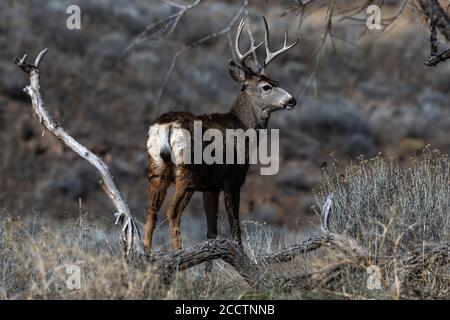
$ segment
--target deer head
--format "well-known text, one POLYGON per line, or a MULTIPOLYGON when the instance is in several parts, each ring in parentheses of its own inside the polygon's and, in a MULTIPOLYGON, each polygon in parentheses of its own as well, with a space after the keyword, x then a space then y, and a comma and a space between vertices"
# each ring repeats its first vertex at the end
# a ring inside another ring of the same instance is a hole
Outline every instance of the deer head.
POLYGON ((265 31, 265 40, 257 46, 252 42, 248 51, 243 54, 240 52, 239 43, 240 36, 244 27, 244 19, 242 19, 239 25, 235 41, 235 48, 238 59, 238 64, 230 60, 228 67, 231 78, 242 85, 241 91, 233 108, 235 115, 248 127, 261 128, 265 128, 272 112, 284 109, 293 109, 297 101, 286 91, 279 86, 278 82, 272 79, 267 75, 266 70, 267 66, 278 56, 294 47, 298 43, 298 39, 293 43, 289 45, 287 43, 288 33, 285 33, 284 45, 280 50, 273 52, 270 50, 269 31, 268 25, 266 20, 263 16, 265 31), (265 45, 266 53, 265 62, 261 65, 256 58, 256 50, 263 44, 265 45))

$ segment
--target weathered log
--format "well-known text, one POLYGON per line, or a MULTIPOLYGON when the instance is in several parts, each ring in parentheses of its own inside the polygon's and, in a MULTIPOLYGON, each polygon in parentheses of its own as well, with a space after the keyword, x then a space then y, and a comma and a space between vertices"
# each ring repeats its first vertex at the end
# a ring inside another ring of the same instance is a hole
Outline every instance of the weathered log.
POLYGON ((276 253, 264 255, 256 261, 252 261, 245 253, 242 246, 232 241, 226 239, 210 240, 205 241, 186 249, 174 252, 164 253, 154 253, 148 257, 149 262, 154 264, 156 272, 163 274, 167 283, 175 271, 180 271, 208 261, 220 259, 232 266, 247 282, 251 286, 258 290, 275 288, 285 290, 295 288, 312 289, 328 278, 334 277, 343 267, 350 265, 368 266, 370 262, 369 253, 358 245, 355 240, 347 236, 329 232, 329 219, 333 201, 333 194, 329 194, 321 210, 322 221, 320 234, 305 241, 276 253), (266 272, 270 264, 289 261, 300 255, 320 248, 324 246, 339 250, 345 254, 347 258, 338 261, 316 271, 290 277, 282 275, 276 275, 266 272))

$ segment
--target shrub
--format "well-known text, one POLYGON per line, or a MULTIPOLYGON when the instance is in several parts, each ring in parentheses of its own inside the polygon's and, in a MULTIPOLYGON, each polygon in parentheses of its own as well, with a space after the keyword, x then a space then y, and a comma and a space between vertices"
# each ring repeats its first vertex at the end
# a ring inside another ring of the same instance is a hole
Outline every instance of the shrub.
MULTIPOLYGON (((324 172, 324 183, 321 190, 322 195, 334 193, 335 199, 331 221, 334 230, 341 233, 347 233, 356 239, 361 245, 369 250, 374 264, 381 256, 389 258, 383 274, 387 283, 393 285, 395 276, 393 268, 394 259, 404 253, 436 243, 448 243, 449 238, 450 220, 450 160, 438 152, 426 149, 422 156, 412 158, 409 167, 402 167, 396 159, 379 156, 369 160, 362 159, 357 163, 347 167, 340 173, 337 165, 332 166, 331 172, 324 172)), ((443 267, 423 266, 420 275, 413 280, 405 281, 400 289, 402 293, 431 297, 449 297, 450 285, 448 263, 443 267)), ((341 287, 352 286, 346 278, 347 285, 340 283, 341 287)), ((359 278, 358 282, 365 281, 359 278)))

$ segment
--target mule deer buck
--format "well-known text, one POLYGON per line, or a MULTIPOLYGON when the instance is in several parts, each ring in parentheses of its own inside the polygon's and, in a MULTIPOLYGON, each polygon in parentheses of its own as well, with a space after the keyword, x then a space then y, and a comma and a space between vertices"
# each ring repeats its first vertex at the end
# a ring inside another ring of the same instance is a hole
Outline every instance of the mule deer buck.
POLYGON ((228 67, 231 78, 241 84, 241 89, 230 111, 226 113, 216 113, 197 116, 187 112, 171 112, 161 115, 150 128, 147 143, 147 149, 149 156, 149 165, 148 172, 149 184, 148 207, 144 243, 146 250, 151 250, 152 239, 158 212, 164 199, 169 185, 174 182, 176 187, 175 193, 167 213, 173 250, 181 250, 180 221, 182 213, 195 191, 202 191, 207 221, 207 238, 215 238, 217 234, 217 221, 219 194, 222 190, 233 240, 241 244, 241 234, 239 220, 240 189, 244 183, 250 164, 190 164, 176 161, 185 142, 179 133, 180 129, 186 130, 192 134, 195 121, 201 121, 203 129, 213 128, 224 132, 228 129, 266 129, 271 112, 283 109, 292 109, 296 103, 295 99, 266 74, 266 68, 276 57, 292 48, 298 43, 298 39, 288 46, 286 31, 283 48, 275 52, 270 51, 269 30, 266 19, 263 17, 265 29, 265 41, 256 46, 253 41, 249 50, 243 54, 239 51, 239 39, 245 24, 242 19, 238 28, 235 41, 235 48, 239 63, 230 60, 228 67), (264 43, 267 55, 262 66, 253 54, 264 43))

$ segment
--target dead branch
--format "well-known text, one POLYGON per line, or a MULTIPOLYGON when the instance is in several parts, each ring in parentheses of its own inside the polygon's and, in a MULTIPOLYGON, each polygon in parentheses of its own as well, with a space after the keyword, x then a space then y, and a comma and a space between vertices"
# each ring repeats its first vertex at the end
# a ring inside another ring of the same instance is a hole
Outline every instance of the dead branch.
POLYGON ((51 133, 68 147, 95 167, 102 179, 104 189, 107 195, 117 210, 116 216, 116 224, 122 224, 122 240, 124 244, 126 257, 132 252, 143 254, 143 246, 140 238, 139 231, 132 216, 128 205, 124 200, 114 181, 114 179, 105 163, 100 158, 78 142, 71 136, 49 115, 40 92, 40 72, 39 68, 41 61, 48 51, 44 48, 39 54, 35 60, 34 64, 27 64, 27 54, 24 55, 22 59, 15 58, 14 63, 30 77, 30 85, 23 89, 30 96, 34 114, 47 131, 51 133))
POLYGON ((157 273, 162 274, 167 283, 176 271, 181 271, 209 261, 219 259, 229 264, 253 287, 258 287, 261 270, 257 264, 251 261, 244 251, 242 246, 237 243, 227 239, 217 239, 215 240, 207 240, 200 243, 189 248, 173 252, 163 253, 153 253, 148 257, 148 261, 154 265, 154 269, 157 273))
POLYGON ((369 253, 358 245, 355 240, 347 236, 329 232, 329 219, 333 198, 332 193, 327 197, 322 209, 322 224, 320 234, 306 241, 276 253, 264 255, 258 260, 254 262, 245 253, 242 246, 230 240, 225 239, 213 240, 208 240, 189 248, 175 252, 163 253, 153 253, 147 259, 154 265, 155 271, 162 274, 166 282, 169 282, 174 272, 184 270, 208 261, 219 259, 231 265, 247 282, 251 286, 258 290, 272 288, 287 290, 294 288, 311 289, 316 287, 326 279, 330 279, 336 276, 345 266, 353 265, 364 267, 370 263, 369 253), (347 257, 318 270, 304 274, 288 277, 281 275, 275 275, 266 272, 269 265, 275 263, 285 262, 305 253, 318 249, 325 246, 341 251, 347 257))
POLYGON ((430 23, 430 44, 431 50, 429 59, 423 62, 427 66, 435 66, 439 63, 444 61, 450 58, 450 49, 445 50, 441 53, 438 53, 437 38, 437 30, 443 35, 448 42, 450 42, 450 17, 441 6, 437 0, 418 0, 422 13, 430 23))
MULTIPOLYGON (((135 46, 146 41, 156 40, 170 37, 173 33, 183 15, 201 4, 205 0, 195 0, 192 4, 188 5, 177 4, 169 0, 161 0, 164 2, 174 7, 179 9, 177 12, 159 20, 151 24, 129 44, 125 51, 126 52, 130 50, 135 46)), ((180 56, 191 49, 211 40, 223 35, 228 34, 235 24, 240 15, 244 15, 248 21, 248 14, 247 10, 248 4, 248 0, 243 0, 242 4, 236 13, 225 27, 218 31, 210 33, 178 50, 172 57, 170 64, 163 78, 161 86, 159 88, 154 100, 154 104, 157 105, 161 98, 165 88, 180 56)), ((251 30, 248 29, 249 36, 252 40, 253 36, 251 30)))
POLYGON ((140 34, 131 42, 125 50, 125 52, 130 50, 136 45, 148 40, 153 40, 165 38, 169 37, 173 33, 177 26, 180 20, 184 14, 201 4, 205 0, 195 0, 191 5, 186 5, 178 4, 168 0, 163 0, 163 2, 168 4, 174 7, 179 9, 177 12, 155 22, 150 25, 140 34))
POLYGON ((450 58, 450 49, 446 50, 442 53, 438 53, 438 41, 436 33, 436 26, 435 24, 431 24, 430 46, 431 50, 429 59, 423 62, 427 66, 435 66, 439 63, 444 61, 450 58))
POLYGON ((450 17, 441 6, 437 0, 418 0, 420 6, 423 14, 430 22, 431 26, 435 26, 444 37, 450 42, 450 17))
MULTIPOLYGON (((423 63, 427 66, 435 66, 441 62, 450 59, 450 48, 438 54, 437 45, 436 29, 444 36, 446 40, 450 42, 450 16, 439 3, 439 0, 416 0, 420 11, 430 24, 430 34, 431 52, 430 57, 423 63)), ((366 21, 364 17, 360 18, 356 16, 361 13, 372 3, 383 7, 384 3, 371 0, 361 1, 356 2, 355 6, 338 10, 339 21, 346 20, 356 21, 364 25, 366 21)), ((310 15, 327 4, 331 8, 335 5, 335 0, 303 0, 288 8, 284 15, 294 12, 304 18, 304 14, 307 9, 311 11, 310 15)), ((395 14, 391 17, 383 18, 381 22, 383 29, 383 34, 386 34, 405 11, 408 4, 415 8, 414 2, 407 0, 401 0, 400 4, 395 14)), ((331 27, 332 21, 334 14, 326 19, 326 28, 325 34, 330 35, 330 39, 337 38, 332 34, 331 27)), ((366 27, 361 34, 367 33, 366 27)))
POLYGON ((263 260, 267 263, 286 262, 293 259, 301 254, 316 250, 324 246, 335 248, 355 248, 358 254, 365 255, 367 254, 361 250, 351 238, 335 233, 330 232, 329 219, 333 202, 334 195, 330 193, 327 197, 321 209, 321 225, 320 227, 321 233, 318 235, 305 241, 291 247, 283 250, 274 254, 263 255, 263 260))
POLYGON ((229 24, 219 31, 208 34, 197 40, 187 45, 181 49, 176 52, 172 57, 172 59, 168 69, 164 77, 161 85, 154 100, 154 104, 157 105, 161 98, 165 88, 174 69, 180 56, 191 49, 211 40, 223 35, 228 34, 235 24, 238 19, 245 11, 248 5, 248 0, 244 0, 242 5, 237 12, 230 21, 229 24))
MULTIPOLYGON (((147 258, 153 264, 156 272, 161 274, 168 283, 175 272, 187 269, 206 262, 219 259, 227 263, 235 269, 239 275, 245 279, 249 285, 257 290, 270 289, 290 290, 295 289, 312 290, 324 285, 337 278, 342 271, 349 267, 363 270, 372 265, 372 258, 367 250, 359 245, 356 240, 347 235, 330 232, 329 220, 334 197, 331 193, 326 199, 322 207, 321 214, 322 221, 319 235, 276 253, 263 255, 257 261, 253 261, 244 251, 243 247, 232 241, 226 239, 210 240, 204 241, 192 247, 175 252, 163 253, 154 253, 147 258), (292 276, 267 272, 267 268, 274 263, 286 262, 306 253, 324 247, 341 252, 343 257, 323 267, 313 271, 292 276)), ((402 283, 418 276, 422 271, 431 266, 445 266, 449 264, 450 242, 446 241, 442 243, 432 244, 415 249, 409 252, 404 252, 397 255, 401 271, 400 282, 402 283)), ((379 263, 382 267, 391 262, 392 257, 377 257, 379 263)))

